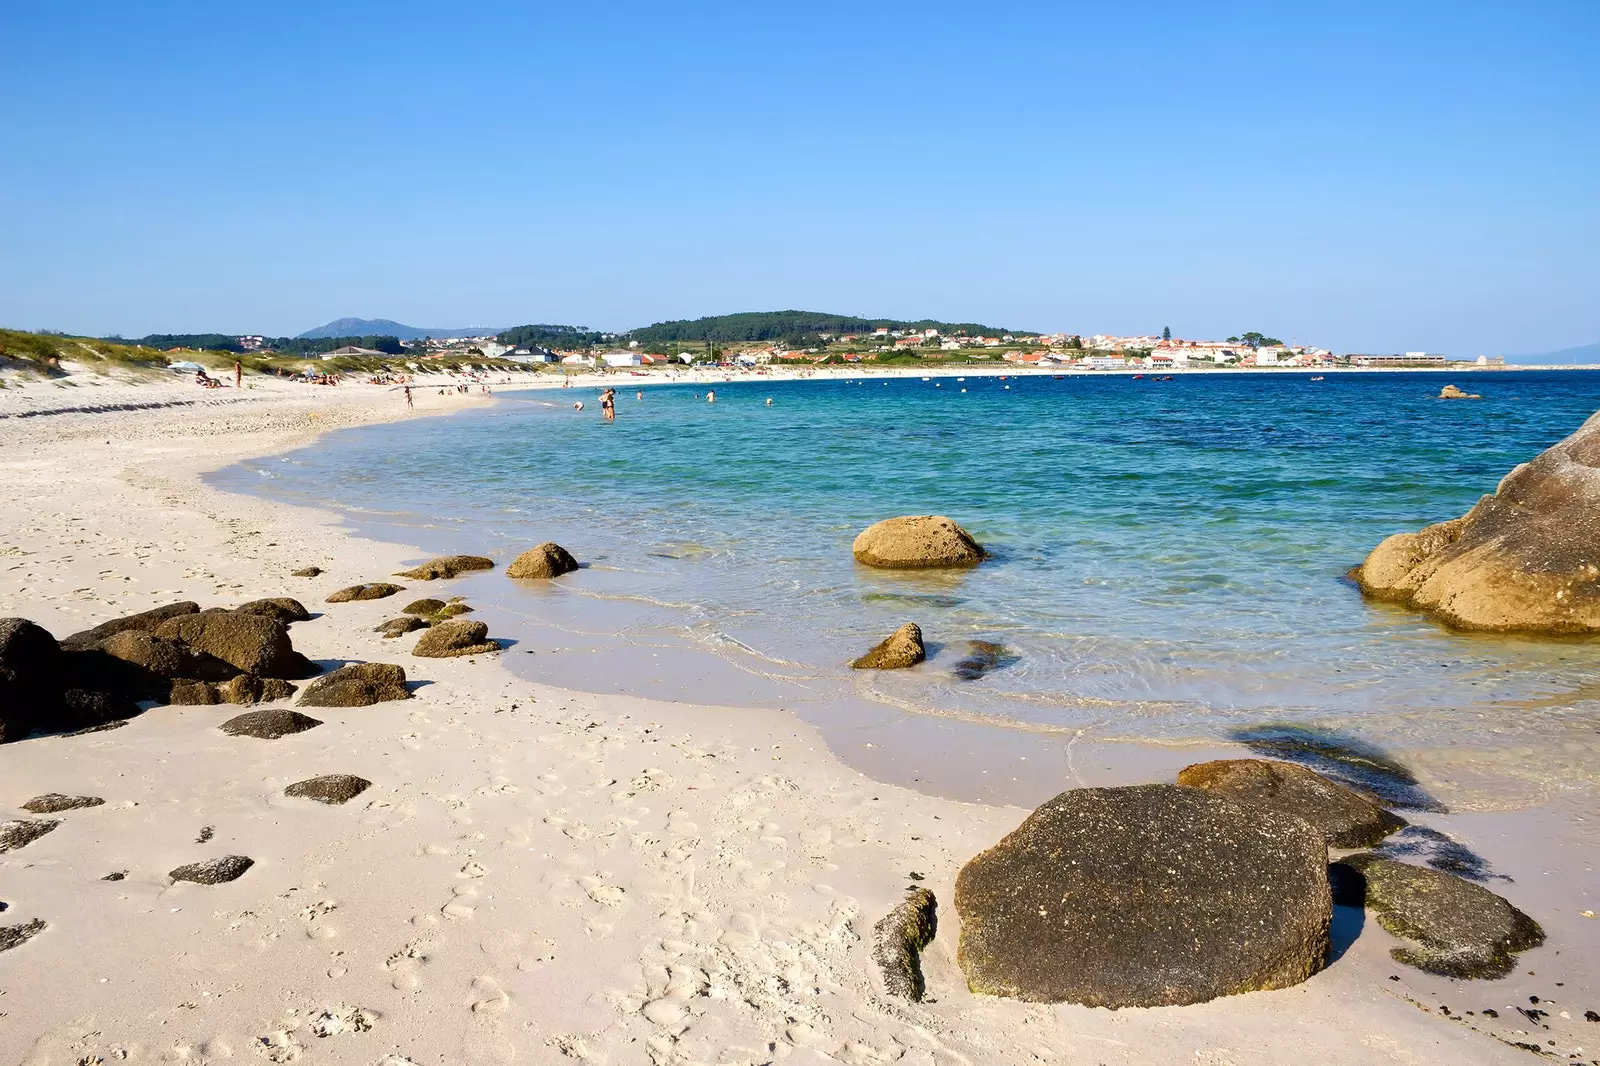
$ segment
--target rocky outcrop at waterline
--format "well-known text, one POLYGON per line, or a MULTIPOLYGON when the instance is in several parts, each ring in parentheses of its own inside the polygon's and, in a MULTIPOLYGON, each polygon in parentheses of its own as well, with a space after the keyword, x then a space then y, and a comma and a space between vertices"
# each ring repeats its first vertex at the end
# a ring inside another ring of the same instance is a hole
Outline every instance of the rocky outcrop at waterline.
POLYGON ((438 623, 426 631, 413 649, 413 654, 422 657, 455 657, 494 652, 499 650, 499 645, 488 638, 487 626, 481 622, 464 619, 453 619, 438 623))
POLYGON ((857 561, 869 566, 894 569, 912 569, 974 566, 987 557, 983 547, 968 533, 948 517, 923 515, 898 517, 880 521, 860 533, 853 542, 852 551, 857 561))
POLYGON ((926 654, 920 627, 914 623, 907 623, 850 664, 853 669, 903 669, 923 662, 926 654))
POLYGON ((1408 823, 1387 810, 1371 795, 1357 791, 1293 763, 1256 759, 1216 760, 1186 767, 1177 774, 1177 784, 1211 790, 1241 802, 1298 816, 1321 831, 1330 846, 1342 848, 1371 847, 1408 823))
POLYGON ((1600 633, 1600 417, 1592 416, 1578 431, 1507 474, 1492 495, 1485 496, 1465 516, 1384 539, 1351 574, 1365 596, 1417 609, 1445 624, 1461 629, 1558 635, 1600 633))
POLYGON ((395 576, 416 580, 432 580, 453 578, 467 572, 491 569, 494 565, 492 560, 484 557, 468 555, 451 555, 436 558, 411 570, 399 572, 395 576))
POLYGON ((565 549, 554 542, 544 542, 519 555, 506 570, 507 576, 514 579, 550 579, 579 569, 578 561, 565 549))
POLYGON ((1300 983, 1321 968, 1328 952, 1331 905, 1325 842, 1320 832, 1298 817, 1241 803, 1208 791, 1174 785, 1071 789, 1041 806, 1007 837, 966 864, 956 882, 955 904, 962 924, 957 958, 972 991, 1040 1002, 1067 1002, 1109 1007, 1180 1005, 1300 983))

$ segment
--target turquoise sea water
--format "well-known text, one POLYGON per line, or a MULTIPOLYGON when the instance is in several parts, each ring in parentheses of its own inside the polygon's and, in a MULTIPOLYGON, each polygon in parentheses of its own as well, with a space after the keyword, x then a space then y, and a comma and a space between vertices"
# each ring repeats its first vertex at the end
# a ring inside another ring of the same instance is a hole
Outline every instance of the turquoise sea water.
POLYGON ((1515 465, 1568 434, 1600 406, 1600 372, 1507 372, 1459 376, 1482 401, 1439 401, 1440 374, 1193 375, 1162 382, 1123 377, 915 379, 716 384, 718 403, 703 402, 703 384, 646 388, 642 401, 623 377, 616 424, 603 424, 592 391, 509 393, 487 410, 340 432, 299 453, 247 463, 216 476, 222 486, 345 509, 370 530, 436 551, 480 551, 504 561, 537 541, 554 538, 591 565, 554 591, 476 579, 475 591, 523 641, 517 669, 560 683, 714 702, 784 705, 862 697, 916 714, 1082 729, 1107 737, 1218 737, 1263 720, 1315 724, 1403 751, 1447 748, 1547 754, 1560 773, 1591 776, 1600 683, 1596 643, 1450 633, 1405 611, 1365 603, 1342 575, 1386 535, 1461 514, 1515 465), (996 557, 968 573, 893 573, 858 567, 849 554, 853 535, 876 519, 909 513, 946 513, 972 531, 996 557), (920 623, 934 653, 926 666, 900 674, 855 675, 841 665, 908 619, 920 623), (972 638, 1004 643, 1015 661, 975 682, 951 671, 972 638), (716 658, 720 671, 670 677, 664 648, 716 658))

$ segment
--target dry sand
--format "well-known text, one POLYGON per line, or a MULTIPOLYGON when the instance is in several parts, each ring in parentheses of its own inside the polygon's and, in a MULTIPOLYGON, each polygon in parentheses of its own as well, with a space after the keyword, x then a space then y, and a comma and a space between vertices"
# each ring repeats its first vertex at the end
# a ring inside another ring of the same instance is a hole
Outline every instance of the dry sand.
MULTIPOLYGON (((332 427, 407 416, 397 391, 353 384, 324 389, 268 380, 260 389, 201 393, 188 384, 30 386, 0 394, 0 615, 23 615, 62 635, 124 613, 188 597, 210 606, 292 594, 321 616, 293 627, 295 646, 320 661, 399 662, 420 685, 411 701, 315 713, 323 727, 275 741, 223 736, 215 727, 235 708, 158 708, 113 731, 0 746, 0 818, 37 793, 103 796, 105 806, 63 813, 57 831, 0 859, 0 924, 45 920, 44 932, 0 957, 0 1063, 295 1061, 380 1064, 533 1063, 1475 1063, 1525 1060, 1507 1040, 1600 1048, 1600 1025, 1586 1023, 1597 923, 1577 916, 1592 899, 1594 839, 1583 804, 1547 817, 1548 841, 1513 823, 1476 841, 1517 881, 1512 897, 1546 924, 1552 943, 1522 959, 1537 975, 1465 986, 1402 968, 1387 957, 1393 941, 1372 923, 1327 970, 1299 987, 1181 1008, 1113 1011, 1001 1001, 969 994, 954 963, 953 880, 962 863, 1019 823, 1025 810, 953 802, 881 783, 848 768, 791 715, 569 692, 519 681, 498 660, 539 650, 522 645, 475 659, 425 660, 370 631, 412 596, 449 594, 450 582, 414 583, 397 599, 326 606, 326 593, 418 561, 416 549, 353 538, 329 515, 214 492, 198 476, 237 459, 286 449, 332 427), (941 901, 940 933, 924 957, 931 1001, 915 1006, 887 998, 868 958, 871 925, 919 874, 941 901), (345 807, 283 797, 286 784, 322 773, 357 773, 375 784, 345 807), (250 855, 256 866, 228 885, 170 884, 172 867, 227 854, 250 855), (1550 1031, 1535 1031, 1510 1008, 1535 992, 1548 1000, 1550 1031), (132 403, 164 406, 5 418, 19 411, 132 403), (313 580, 288 575, 312 563, 327 571, 313 580), (1460 1013, 1497 1007, 1498 1022, 1460 1013)), ((483 401, 418 388, 418 416, 483 401)))

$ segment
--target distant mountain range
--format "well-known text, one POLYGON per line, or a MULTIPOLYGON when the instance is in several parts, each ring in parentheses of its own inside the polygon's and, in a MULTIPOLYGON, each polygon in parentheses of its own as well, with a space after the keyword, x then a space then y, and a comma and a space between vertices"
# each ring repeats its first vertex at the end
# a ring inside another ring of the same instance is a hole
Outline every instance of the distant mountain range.
POLYGON ((297 339, 317 339, 370 336, 393 336, 397 338, 410 340, 428 337, 442 338, 492 335, 500 332, 500 328, 479 326, 450 328, 416 327, 385 319, 367 319, 348 317, 338 319, 298 335, 297 339))
POLYGON ((1512 363, 1541 365, 1582 364, 1600 363, 1600 342, 1551 352, 1531 354, 1509 355, 1505 357, 1507 362, 1512 363))

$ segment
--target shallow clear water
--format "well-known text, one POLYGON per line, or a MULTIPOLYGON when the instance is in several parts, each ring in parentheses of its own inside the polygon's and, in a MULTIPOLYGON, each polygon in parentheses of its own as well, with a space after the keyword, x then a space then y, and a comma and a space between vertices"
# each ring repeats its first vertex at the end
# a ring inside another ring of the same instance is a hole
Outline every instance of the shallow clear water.
POLYGON ((567 654, 521 657, 518 668, 563 683, 602 689, 636 686, 671 647, 703 650, 726 670, 649 678, 645 694, 790 706, 860 695, 906 710, 1149 738, 1219 737, 1261 720, 1316 723, 1402 750, 1449 747, 1542 753, 1559 773, 1591 776, 1600 679, 1595 643, 1453 634, 1401 610, 1366 604, 1342 575, 1386 535, 1462 514, 1509 470, 1569 433, 1600 406, 1600 372, 1508 372, 1461 376, 1483 401, 1437 401, 1440 374, 1190 375, 1167 383, 1108 376, 718 384, 716 405, 701 400, 705 386, 649 387, 640 401, 624 379, 616 424, 603 424, 591 391, 508 394, 491 409, 341 432, 304 451, 232 467, 215 478, 225 487, 345 508, 373 531, 406 526, 399 539, 436 551, 480 551, 505 560, 539 540, 557 539, 591 565, 557 591, 478 583, 504 613, 526 623, 529 650, 559 645, 567 654), (919 574, 873 571, 852 562, 852 537, 877 518, 942 512, 968 527, 996 556, 972 572, 919 574), (856 675, 840 666, 906 620, 919 622, 934 651, 929 665, 907 673, 856 675), (973 637, 1005 643, 1016 662, 977 681, 959 681, 950 669, 973 637), (579 648, 631 649, 637 662, 619 673, 617 656, 575 655, 579 648))

